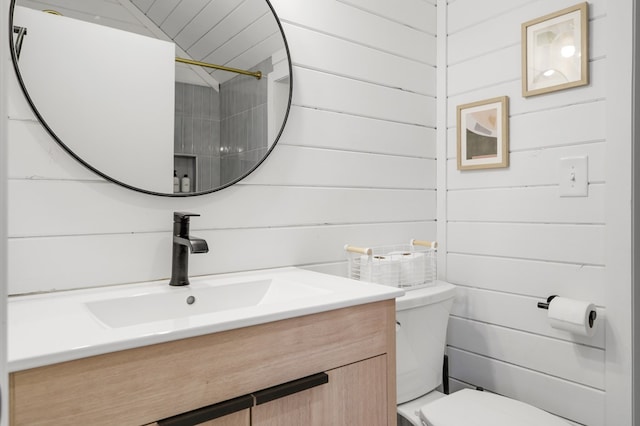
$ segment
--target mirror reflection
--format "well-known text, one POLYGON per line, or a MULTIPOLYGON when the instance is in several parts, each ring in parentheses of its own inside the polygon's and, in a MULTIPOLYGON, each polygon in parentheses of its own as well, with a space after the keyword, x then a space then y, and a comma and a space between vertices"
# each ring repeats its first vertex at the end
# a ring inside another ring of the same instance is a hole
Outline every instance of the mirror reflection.
POLYGON ((291 97, 291 65, 284 35, 270 4, 265 0, 61 0, 47 1, 13 0, 11 5, 15 66, 21 85, 35 113, 52 136, 78 160, 105 178, 135 190, 159 195, 182 196, 208 193, 237 182, 257 167, 271 151, 286 121, 291 97))

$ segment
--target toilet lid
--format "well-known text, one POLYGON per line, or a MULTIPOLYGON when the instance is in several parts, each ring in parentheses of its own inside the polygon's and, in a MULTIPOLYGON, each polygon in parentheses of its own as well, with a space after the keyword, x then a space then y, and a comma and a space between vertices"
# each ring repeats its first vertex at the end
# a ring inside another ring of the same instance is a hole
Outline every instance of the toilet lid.
POLYGON ((567 422, 542 410, 522 402, 487 392, 483 392, 469 389, 464 389, 425 405, 420 410, 421 417, 428 426, 465 426, 469 425, 484 426, 568 426, 567 422))

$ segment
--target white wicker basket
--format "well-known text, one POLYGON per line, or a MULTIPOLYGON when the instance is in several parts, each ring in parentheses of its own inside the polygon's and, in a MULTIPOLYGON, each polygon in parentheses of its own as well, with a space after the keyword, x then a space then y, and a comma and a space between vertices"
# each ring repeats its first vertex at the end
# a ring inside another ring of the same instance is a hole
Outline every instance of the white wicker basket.
POLYGON ((410 244, 382 246, 370 248, 363 248, 346 245, 345 249, 348 257, 349 277, 353 279, 402 288, 433 285, 437 277, 436 262, 436 251, 437 243, 428 241, 411 240, 410 244))

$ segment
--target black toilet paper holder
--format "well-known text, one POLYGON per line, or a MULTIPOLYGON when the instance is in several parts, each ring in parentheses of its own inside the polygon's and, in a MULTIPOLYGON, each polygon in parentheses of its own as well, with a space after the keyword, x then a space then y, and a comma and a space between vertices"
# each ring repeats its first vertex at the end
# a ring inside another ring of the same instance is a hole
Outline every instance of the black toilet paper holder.
MULTIPOLYGON (((547 298, 546 304, 545 302, 539 302, 537 303, 537 307, 541 309, 549 309, 549 306, 550 302, 558 295, 552 295, 547 298)), ((589 314, 589 327, 593 328, 593 324, 597 317, 597 314, 595 310, 591 310, 589 314)))

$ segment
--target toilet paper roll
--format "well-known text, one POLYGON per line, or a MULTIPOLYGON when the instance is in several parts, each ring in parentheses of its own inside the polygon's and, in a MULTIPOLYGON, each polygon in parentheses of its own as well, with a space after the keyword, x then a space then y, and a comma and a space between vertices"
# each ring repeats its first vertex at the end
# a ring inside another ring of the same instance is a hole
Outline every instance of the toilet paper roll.
POLYGON ((360 280, 391 286, 397 286, 399 281, 400 271, 399 264, 400 266, 399 260, 391 256, 373 255, 375 256, 360 256, 360 280))
POLYGON ((579 335, 592 337, 595 332, 597 321, 593 321, 593 327, 589 323, 589 318, 591 311, 595 311, 595 307, 592 303, 560 297, 555 297, 550 301, 548 311, 548 320, 553 328, 570 332, 579 335))
POLYGON ((409 287, 424 284, 426 280, 425 273, 427 257, 422 252, 391 252, 390 254, 392 258, 398 260, 399 270, 399 287, 409 287))

